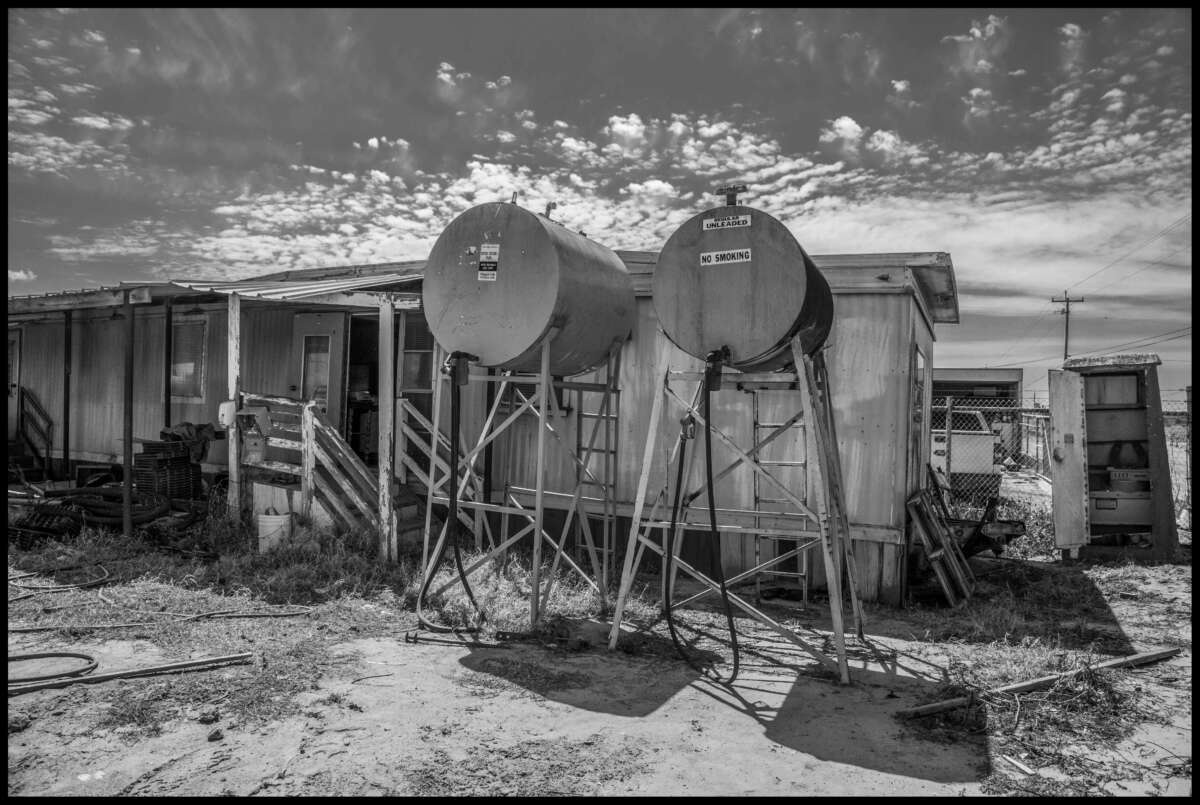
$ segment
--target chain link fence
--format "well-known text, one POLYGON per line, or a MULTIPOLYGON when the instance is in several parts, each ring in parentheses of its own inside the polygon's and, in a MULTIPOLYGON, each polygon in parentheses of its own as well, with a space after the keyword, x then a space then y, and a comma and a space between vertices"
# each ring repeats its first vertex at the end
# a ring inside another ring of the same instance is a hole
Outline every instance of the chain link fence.
POLYGON ((933 400, 931 415, 931 464, 948 482, 954 504, 983 507, 989 498, 999 496, 1004 471, 1017 469, 1024 454, 1021 411, 1018 400, 985 398, 938 397, 933 400))
MULTIPOLYGON (((1045 408, 1022 408, 1017 400, 935 397, 931 412, 932 466, 943 478, 950 491, 951 503, 957 510, 976 512, 986 506, 988 498, 1017 499, 1039 508, 1049 508, 1050 474, 1049 410, 1045 408)), ((1191 530, 1191 404, 1185 400, 1163 400, 1162 408, 1176 518, 1180 528, 1191 530)))

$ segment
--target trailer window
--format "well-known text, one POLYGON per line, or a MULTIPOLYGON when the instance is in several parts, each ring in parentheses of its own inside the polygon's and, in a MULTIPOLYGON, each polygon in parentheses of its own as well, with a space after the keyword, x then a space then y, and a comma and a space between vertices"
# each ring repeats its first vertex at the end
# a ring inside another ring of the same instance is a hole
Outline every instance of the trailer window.
POLYGON ((330 375, 330 337, 325 335, 305 335, 303 341, 302 388, 302 400, 315 400, 324 405, 328 403, 330 375))
POLYGON ((202 320, 173 321, 172 330, 171 382, 171 394, 173 401, 186 402, 204 402, 204 390, 206 354, 206 321, 202 320))

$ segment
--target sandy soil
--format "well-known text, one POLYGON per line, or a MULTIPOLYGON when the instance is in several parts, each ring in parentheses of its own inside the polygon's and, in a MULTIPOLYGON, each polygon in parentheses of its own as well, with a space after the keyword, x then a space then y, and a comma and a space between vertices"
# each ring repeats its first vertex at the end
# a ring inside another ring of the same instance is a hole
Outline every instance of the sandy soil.
MULTIPOLYGON (((320 690, 302 695, 304 714, 253 732, 227 731, 219 742, 206 740, 214 726, 180 720, 158 737, 131 746, 112 734, 81 734, 72 724, 90 720, 67 702, 10 739, 10 787, 20 777, 19 794, 73 795, 428 794, 899 794, 904 795, 973 793, 989 762, 971 747, 947 745, 913 753, 891 713, 911 703, 919 683, 859 673, 859 683, 846 688, 750 658, 733 694, 697 675, 678 661, 593 650, 572 653, 526 645, 474 649, 455 644, 371 638, 340 645, 338 650, 356 659, 351 673, 321 680, 320 690)), ((21 698, 70 697, 64 692, 47 692, 21 698)), ((118 646, 107 654, 114 662, 130 648, 118 646)))
MULTIPOLYGON (((629 795, 977 795, 984 779, 999 770, 1021 777, 981 735, 939 741, 915 732, 893 714, 923 701, 947 676, 934 644, 904 637, 908 623, 879 615, 868 623, 868 645, 851 641, 852 685, 835 685, 806 654, 755 624, 740 622, 745 650, 740 679, 731 691, 702 678, 652 637, 633 653, 588 647, 574 652, 555 644, 510 643, 482 646, 432 635, 406 643, 402 631, 340 642, 331 649, 345 660, 298 697, 300 713, 254 728, 230 719, 218 702, 201 702, 151 737, 125 727, 96 728, 98 718, 121 687, 147 684, 141 679, 33 693, 10 699, 9 793, 19 795, 629 795)), ((1180 656, 1140 671, 1161 715, 1115 746, 1082 750, 1090 763, 1111 764, 1110 792, 1120 794, 1190 794, 1191 676, 1190 624, 1169 623, 1158 602, 1191 600, 1191 566, 1173 566, 1112 601, 1112 614, 1134 651, 1161 646, 1164 635, 1180 635, 1187 647, 1180 656), (1187 775, 1168 771, 1186 757, 1187 775)), ((102 670, 175 660, 145 641, 76 642, 72 645, 99 657, 102 670)), ((1050 781, 1071 772, 1043 767, 1036 775, 1050 781)), ((207 671, 237 684, 238 668, 207 671)), ((30 649, 10 634, 9 653, 30 649)))

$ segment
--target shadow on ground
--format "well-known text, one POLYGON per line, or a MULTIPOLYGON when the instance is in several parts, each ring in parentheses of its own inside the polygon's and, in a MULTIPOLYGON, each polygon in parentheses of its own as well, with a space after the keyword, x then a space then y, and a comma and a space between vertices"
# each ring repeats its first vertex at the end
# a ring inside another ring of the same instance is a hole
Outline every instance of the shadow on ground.
MULTIPOLYGON (((732 688, 714 680, 730 677, 732 653, 723 615, 716 611, 686 610, 680 613, 676 628, 690 655, 705 674, 699 673, 678 656, 662 622, 639 634, 634 647, 611 653, 599 646, 575 652, 552 649, 512 652, 499 648, 476 648, 459 662, 479 676, 474 685, 502 681, 553 701, 594 712, 633 717, 649 716, 687 688, 722 705, 714 712, 723 720, 733 711, 755 721, 768 741, 820 760, 937 782, 975 782, 991 772, 985 741, 986 723, 978 724, 978 741, 956 733, 953 739, 939 740, 926 731, 914 730, 895 718, 896 711, 938 697, 946 683, 946 669, 870 642, 854 641, 848 652, 853 684, 844 686, 813 655, 757 622, 739 617, 737 624, 741 649, 738 678, 732 688)), ((711 729, 723 730, 723 740, 755 740, 745 724, 712 724, 711 729)), ((818 652, 834 653, 829 635, 805 629, 804 639, 818 652)), ((681 699, 679 706, 697 713, 695 693, 689 693, 690 704, 681 699)), ((698 710, 712 717, 713 708, 700 706, 698 710)))
POLYGON ((1005 639, 1015 643, 1030 637, 1066 650, 1094 650, 1102 654, 1122 655, 1136 651, 1112 610, 1105 595, 1085 572, 1085 565, 974 557, 969 561, 978 582, 972 598, 957 609, 948 606, 936 584, 925 584, 911 588, 913 606, 907 610, 876 609, 871 621, 871 633, 904 639, 958 640, 983 644, 1005 639))
MULTIPOLYGON (((463 666, 478 675, 477 683, 486 685, 488 678, 505 681, 546 699, 590 711, 632 717, 649 715, 701 677, 699 672, 676 658, 670 640, 651 632, 623 636, 619 652, 610 653, 603 647, 568 649, 554 642, 538 651, 512 652, 502 648, 477 647, 459 661, 463 666)), ((702 668, 720 661, 718 653, 703 649, 692 649, 693 660, 702 668)))

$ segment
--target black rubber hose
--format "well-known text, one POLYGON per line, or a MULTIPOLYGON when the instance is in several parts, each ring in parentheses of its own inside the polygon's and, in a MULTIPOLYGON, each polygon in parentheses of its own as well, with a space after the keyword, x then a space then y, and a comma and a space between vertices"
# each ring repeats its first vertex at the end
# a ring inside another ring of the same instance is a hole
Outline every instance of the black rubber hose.
POLYGON ((733 666, 730 678, 722 684, 731 686, 738 676, 740 663, 740 649, 727 588, 720 551, 720 536, 716 526, 714 476, 713 470, 711 444, 712 424, 711 397, 712 385, 706 376, 704 395, 705 447, 705 475, 711 539, 708 542, 711 561, 718 580, 732 646, 733 666))
POLYGON ((664 611, 672 641, 681 657, 697 672, 724 686, 732 686, 738 675, 740 667, 740 650, 720 556, 720 537, 716 527, 715 506, 711 449, 711 381, 714 372, 719 372, 719 353, 710 354, 704 380, 703 413, 705 424, 705 476, 709 514, 710 538, 708 545, 708 555, 718 581, 731 639, 733 654, 733 666, 731 676, 726 680, 722 680, 694 662, 685 650, 676 631, 670 600, 670 580, 673 563, 674 534, 677 526, 683 482, 684 456, 688 429, 686 420, 681 430, 675 492, 670 524, 665 543, 664 573, 666 582, 664 601, 664 611))
POLYGON ((479 615, 481 624, 487 619, 475 599, 462 563, 458 540, 459 531, 458 512, 458 477, 461 394, 454 367, 450 368, 450 431, 450 470, 448 494, 448 517, 446 525, 446 539, 426 570, 426 575, 416 601, 416 613, 419 625, 431 632, 471 634, 480 632, 480 627, 450 627, 432 623, 422 615, 424 600, 435 574, 435 570, 444 557, 447 543, 452 543, 456 569, 470 603, 479 615))
MULTIPOLYGON (((63 499, 83 509, 84 521, 89 524, 114 525, 123 523, 123 503, 109 502, 123 499, 123 490, 103 488, 77 488, 47 490, 47 497, 63 499)), ((133 503, 134 509, 132 520, 134 524, 145 524, 165 515, 170 511, 171 505, 169 498, 155 493, 141 492, 134 491, 133 503)))
POLYGON ((38 659, 68 657, 82 659, 88 663, 72 670, 41 675, 22 677, 8 677, 8 685, 12 685, 53 679, 75 677, 89 673, 98 666, 98 661, 90 655, 72 652, 41 652, 36 653, 8 655, 8 663, 38 659))

